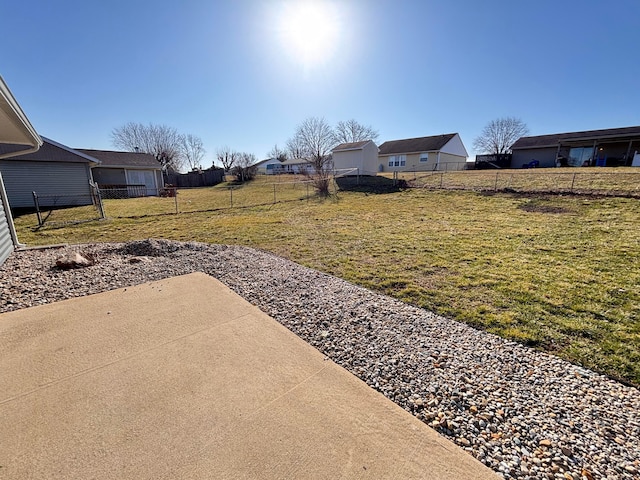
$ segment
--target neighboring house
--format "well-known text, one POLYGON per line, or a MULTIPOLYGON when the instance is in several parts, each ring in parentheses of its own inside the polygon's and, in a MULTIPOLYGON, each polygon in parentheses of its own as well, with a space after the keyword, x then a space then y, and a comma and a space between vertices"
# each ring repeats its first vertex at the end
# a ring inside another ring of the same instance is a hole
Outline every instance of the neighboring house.
POLYGON ((354 170, 352 173, 348 172, 349 175, 369 175, 373 176, 377 174, 379 168, 378 153, 378 146, 371 140, 341 144, 334 148, 332 152, 334 169, 344 172, 346 170, 354 170))
POLYGON ((540 167, 570 166, 632 166, 635 152, 640 152, 640 126, 564 133, 547 135, 522 137, 511 146, 512 153, 511 168, 519 168, 537 161, 540 167))
POLYGON ((440 171, 461 170, 465 169, 468 153, 458 133, 451 133, 442 135, 390 141, 385 142, 379 147, 378 162, 378 171, 440 171))
POLYGON ((276 158, 269 158, 259 162, 255 164, 258 174, 272 174, 281 173, 280 171, 282 168, 282 162, 276 158))
POLYGON ((36 192, 40 205, 46 207, 61 207, 87 205, 93 204, 91 167, 100 163, 96 159, 47 138, 41 136, 43 143, 38 151, 19 155, 8 159, 0 160, 0 171, 4 179, 7 195, 12 209, 34 209, 34 200, 32 192, 36 192))
POLYGON ((159 189, 164 187, 161 165, 153 155, 145 153, 97 150, 87 149, 77 149, 77 151, 99 160, 100 164, 93 167, 92 172, 94 181, 102 189, 126 189, 128 196, 136 196, 159 195, 159 189))
MULTIPOLYGON (((36 152, 42 144, 42 140, 34 129, 1 76, 0 77, 0 148, 0 160, 9 158, 18 153, 29 153, 36 152)), ((0 266, 19 244, 12 218, 9 203, 5 190, 2 174, 0 172, 0 266)))
POLYGON ((274 158, 264 160, 255 164, 258 168, 258 173, 265 174, 303 174, 312 172, 314 170, 313 165, 301 159, 289 159, 282 162, 274 158))

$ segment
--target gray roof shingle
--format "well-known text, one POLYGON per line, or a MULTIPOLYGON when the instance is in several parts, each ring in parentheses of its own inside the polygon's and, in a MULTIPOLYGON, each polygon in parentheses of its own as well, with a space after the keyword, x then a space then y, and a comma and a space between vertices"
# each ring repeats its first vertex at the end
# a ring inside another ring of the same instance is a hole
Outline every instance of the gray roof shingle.
POLYGON ((397 140, 384 142, 379 148, 379 154, 383 155, 394 154, 417 153, 421 152, 438 151, 452 139, 457 134, 455 133, 416 138, 397 140))
POLYGON ((84 149, 75 149, 78 151, 90 156, 98 159, 101 163, 100 167, 142 167, 160 169, 161 165, 160 164, 153 155, 145 153, 127 152, 84 149))
POLYGON ((628 127, 610 129, 594 130, 535 136, 521 137, 512 145, 511 149, 540 148, 556 146, 561 142, 592 140, 603 140, 608 138, 625 137, 640 137, 640 126, 628 127))
MULTIPOLYGON (((43 143, 41 147, 35 152, 11 157, 8 161, 29 161, 52 162, 79 163, 99 163, 99 160, 85 153, 78 150, 72 149, 47 138, 41 136, 43 143)), ((0 153, 7 153, 11 151, 15 151, 15 145, 7 144, 0 144, 0 153)))
POLYGON ((347 143, 344 143, 340 144, 333 149, 333 151, 353 150, 362 148, 365 145, 371 141, 372 140, 367 140, 363 141, 347 143))

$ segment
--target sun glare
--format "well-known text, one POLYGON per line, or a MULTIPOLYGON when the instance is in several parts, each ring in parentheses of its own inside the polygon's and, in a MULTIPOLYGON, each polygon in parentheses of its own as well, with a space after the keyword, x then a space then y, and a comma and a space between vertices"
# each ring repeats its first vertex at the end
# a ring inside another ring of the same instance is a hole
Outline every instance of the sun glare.
POLYGON ((298 1, 290 3, 283 8, 280 20, 280 26, 281 40, 289 54, 307 70, 327 63, 334 54, 338 44, 339 29, 339 19, 334 5, 324 1, 298 1))

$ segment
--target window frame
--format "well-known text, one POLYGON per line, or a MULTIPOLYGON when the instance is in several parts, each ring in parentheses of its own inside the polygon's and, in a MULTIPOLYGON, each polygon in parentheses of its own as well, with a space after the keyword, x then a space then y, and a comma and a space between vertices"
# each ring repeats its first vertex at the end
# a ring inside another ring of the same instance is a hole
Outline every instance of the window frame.
POLYGON ((402 154, 398 155, 392 155, 388 157, 388 166, 393 168, 394 167, 402 167, 406 166, 406 155, 402 154))

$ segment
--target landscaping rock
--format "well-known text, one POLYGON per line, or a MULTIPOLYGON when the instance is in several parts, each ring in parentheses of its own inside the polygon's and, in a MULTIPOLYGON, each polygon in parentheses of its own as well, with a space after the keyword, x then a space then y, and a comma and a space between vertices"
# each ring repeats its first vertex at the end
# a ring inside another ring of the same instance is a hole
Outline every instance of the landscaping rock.
POLYGON ((54 264, 59 268, 65 270, 71 269, 82 268, 90 266, 95 263, 78 252, 71 252, 57 258, 54 264))
POLYGON ((640 462, 640 395, 638 390, 550 355, 406 304, 261 251, 243 247, 147 240, 135 242, 68 247, 64 254, 80 251, 101 261, 91 268, 63 270, 50 268, 60 251, 42 250, 14 252, 0 269, 0 311, 9 311, 198 271, 214 276, 344 368, 459 445, 505 478, 637 479, 640 462), (137 257, 147 257, 143 262, 130 261, 137 257))

